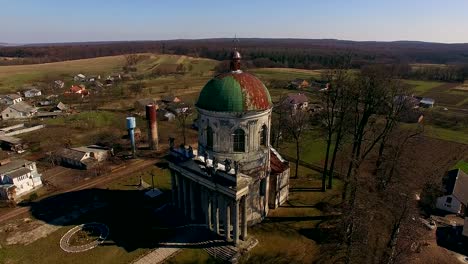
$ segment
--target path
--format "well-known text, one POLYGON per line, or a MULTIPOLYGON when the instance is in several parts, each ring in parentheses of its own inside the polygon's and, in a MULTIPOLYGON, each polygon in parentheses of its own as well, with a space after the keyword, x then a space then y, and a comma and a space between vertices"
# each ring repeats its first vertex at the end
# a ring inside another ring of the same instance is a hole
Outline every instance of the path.
POLYGON ((134 264, 157 264, 162 262, 175 255, 181 250, 185 248, 202 248, 213 257, 228 262, 232 262, 238 254, 238 250, 235 246, 226 243, 224 239, 213 237, 212 233, 203 228, 198 228, 194 227, 190 227, 167 242, 159 243, 160 247, 152 251, 134 262, 134 264))
MULTIPOLYGON (((95 178, 73 188, 65 190, 54 192, 40 198, 40 200, 55 195, 66 192, 72 192, 90 188, 99 187, 108 184, 113 181, 126 176, 130 173, 152 166, 159 160, 155 159, 145 160, 139 159, 130 161, 126 166, 111 173, 95 178)), ((21 207, 15 208, 0 217, 0 223, 7 221, 20 215, 26 213, 30 210, 30 206, 21 207)))

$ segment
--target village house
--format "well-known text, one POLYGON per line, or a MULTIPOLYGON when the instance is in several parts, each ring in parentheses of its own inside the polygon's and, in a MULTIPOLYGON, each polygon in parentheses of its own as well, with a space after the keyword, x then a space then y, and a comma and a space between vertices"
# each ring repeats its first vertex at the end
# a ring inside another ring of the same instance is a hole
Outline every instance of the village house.
POLYGON ((59 102, 52 110, 52 111, 57 112, 63 112, 68 111, 69 107, 65 104, 61 102, 59 102))
POLYGON ((9 158, 4 160, 0 161, 0 199, 7 200, 20 200, 20 197, 32 192, 42 186, 41 174, 39 174, 37 170, 36 163, 34 162, 22 159, 10 160, 9 158))
POLYGON ((32 89, 25 90, 23 93, 25 98, 31 98, 41 96, 42 94, 40 90, 36 88, 30 88, 32 89))
POLYGON ((94 82, 101 79, 101 76, 99 75, 95 75, 97 76, 88 76, 87 79, 88 82, 94 82))
POLYGON ((180 103, 171 103, 166 105, 166 110, 176 115, 183 113, 185 113, 190 110, 190 109, 189 105, 185 104, 186 103, 182 103, 178 102, 180 103))
POLYGON ((309 87, 310 85, 310 84, 307 80, 303 79, 296 79, 292 81, 291 81, 289 85, 290 88, 295 89, 305 89, 309 87))
POLYGON ((73 79, 75 80, 73 81, 80 82, 85 82, 86 80, 86 76, 80 73, 80 74, 75 75, 73 79))
POLYGON ((74 168, 81 169, 89 169, 97 165, 101 162, 107 160, 109 153, 109 149, 100 146, 92 145, 91 146, 72 148, 64 148, 55 153, 56 158, 62 165, 74 168))
POLYGON ((463 213, 464 209, 461 202, 468 202, 468 200, 464 200, 468 195, 468 175, 460 169, 456 169, 449 171, 443 180, 443 184, 445 191, 443 196, 437 198, 436 204, 436 208, 445 211, 457 214, 463 213))
POLYGON ((63 89, 65 87, 65 83, 63 81, 59 80, 55 80, 54 83, 54 87, 57 89, 63 89))
POLYGON ((135 111, 140 112, 144 112, 145 110, 146 105, 158 105, 156 100, 152 98, 143 98, 135 101, 134 106, 135 111))
POLYGON ((1 102, 2 104, 11 105, 18 103, 23 101, 23 99, 20 95, 16 94, 9 94, 2 97, 1 102))
POLYGON ((89 94, 89 93, 83 85, 78 86, 73 84, 68 92, 65 92, 65 94, 72 94, 81 95, 82 97, 90 95, 89 94))
POLYGON ((28 118, 32 117, 33 116, 37 113, 37 108, 31 106, 25 102, 21 102, 7 106, 1 113, 1 116, 3 120, 13 119, 28 118))
POLYGON ((175 120, 176 115, 170 112, 165 109, 158 109, 157 112, 157 119, 160 121, 171 121, 175 120))
POLYGON ((280 103, 279 107, 280 107, 286 110, 291 111, 294 113, 298 110, 308 110, 309 106, 309 100, 307 96, 305 94, 301 93, 296 93, 298 94, 288 94, 280 103))
POLYGON ((430 98, 422 98, 420 101, 420 106, 426 108, 430 108, 434 107, 435 101, 434 99, 430 98))
POLYGON ((162 96, 161 101, 166 104, 173 103, 177 103, 181 102, 181 99, 175 96, 169 95, 163 97, 162 96))
POLYGON ((24 143, 22 139, 16 137, 4 135, 0 135, 0 146, 2 150, 11 151, 18 153, 23 153, 27 148, 27 144, 24 143))

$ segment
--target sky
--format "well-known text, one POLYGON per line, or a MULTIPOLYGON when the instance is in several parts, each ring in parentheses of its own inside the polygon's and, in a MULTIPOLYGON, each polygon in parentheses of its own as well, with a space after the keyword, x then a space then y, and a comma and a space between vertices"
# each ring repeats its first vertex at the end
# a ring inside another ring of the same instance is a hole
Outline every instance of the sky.
POLYGON ((230 38, 236 35, 240 38, 260 37, 267 38, 298 38, 321 39, 327 38, 353 40, 382 41, 408 40, 453 43, 468 43, 468 0, 292 0, 239 0, 235 1, 213 0, 86 0, 75 1, 61 0, 0 0, 0 43, 36 43, 137 40, 196 39, 225 37, 230 38))

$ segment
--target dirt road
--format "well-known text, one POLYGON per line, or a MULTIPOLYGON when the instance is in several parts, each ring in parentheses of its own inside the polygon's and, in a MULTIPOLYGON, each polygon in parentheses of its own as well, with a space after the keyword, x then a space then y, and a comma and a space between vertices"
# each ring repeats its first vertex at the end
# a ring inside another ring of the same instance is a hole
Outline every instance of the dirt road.
MULTIPOLYGON (((78 185, 70 189, 53 192, 40 198, 42 199, 61 193, 77 191, 85 189, 100 187, 104 187, 108 184, 125 176, 136 171, 151 167, 159 160, 155 159, 149 159, 147 160, 137 159, 131 161, 127 163, 125 167, 120 168, 111 173, 98 177, 78 185)), ((0 216, 0 224, 6 221, 19 216, 22 214, 26 213, 30 210, 30 206, 25 206, 12 209, 6 213, 0 216)))

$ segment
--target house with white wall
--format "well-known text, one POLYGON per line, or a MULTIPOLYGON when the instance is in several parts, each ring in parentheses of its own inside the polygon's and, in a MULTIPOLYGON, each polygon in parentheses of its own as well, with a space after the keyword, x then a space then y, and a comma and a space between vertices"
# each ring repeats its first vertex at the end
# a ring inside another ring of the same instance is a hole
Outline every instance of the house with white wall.
POLYGON ((0 161, 0 199, 5 200, 20 200, 22 196, 31 193, 42 186, 41 174, 37 170, 36 164, 35 162, 22 159, 17 159, 13 160, 8 159, 0 161))
POLYGON ((443 180, 443 183, 445 191, 443 196, 437 198, 436 204, 436 208, 445 211, 452 213, 459 214, 463 213, 464 208, 462 204, 467 202, 459 199, 465 199, 465 192, 468 196, 468 175, 458 168, 453 170, 449 171, 443 180))

